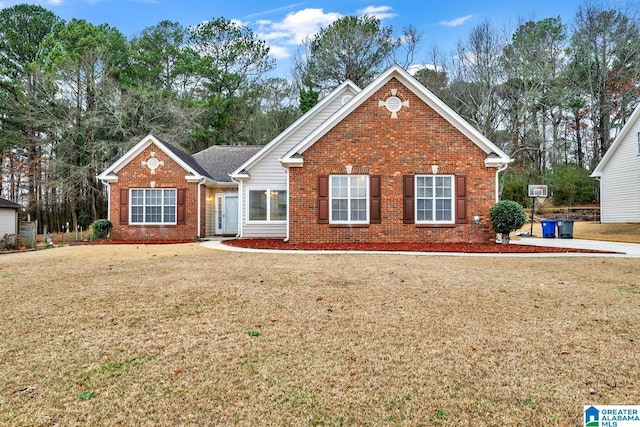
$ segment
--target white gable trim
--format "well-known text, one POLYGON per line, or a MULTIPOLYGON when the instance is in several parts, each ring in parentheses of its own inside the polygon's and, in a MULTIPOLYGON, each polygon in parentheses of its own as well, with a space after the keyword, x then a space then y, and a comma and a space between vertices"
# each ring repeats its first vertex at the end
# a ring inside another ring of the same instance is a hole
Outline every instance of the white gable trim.
POLYGON ((357 94, 362 90, 351 81, 346 81, 339 86, 319 102, 312 108, 300 117, 292 124, 275 138, 239 167, 231 174, 232 179, 246 179, 249 177, 248 172, 252 167, 266 157, 275 148, 306 123, 321 112, 339 96, 344 96, 347 90, 351 90, 357 94))
POLYGON ((303 160, 296 154, 302 154, 323 136, 350 114, 390 80, 395 77, 403 84, 487 154, 492 156, 485 161, 485 166, 491 166, 495 167, 513 162, 510 157, 432 93, 417 81, 407 72, 398 65, 394 65, 385 72, 348 102, 343 108, 339 110, 329 119, 311 133, 302 141, 285 155, 280 161, 286 166, 302 166, 303 160))
POLYGON ((149 134, 134 146, 97 177, 100 180, 107 183, 114 182, 118 182, 118 178, 117 173, 128 164, 136 157, 151 145, 155 145, 168 156, 185 170, 187 174, 184 179, 191 182, 196 182, 204 179, 208 181, 211 181, 194 170, 178 157, 157 138, 153 135, 149 134))
POLYGON ((619 147, 625 139, 630 131, 635 125, 640 118, 640 104, 638 104, 630 117, 603 157, 595 168, 590 176, 596 178, 601 178, 605 168, 619 147))

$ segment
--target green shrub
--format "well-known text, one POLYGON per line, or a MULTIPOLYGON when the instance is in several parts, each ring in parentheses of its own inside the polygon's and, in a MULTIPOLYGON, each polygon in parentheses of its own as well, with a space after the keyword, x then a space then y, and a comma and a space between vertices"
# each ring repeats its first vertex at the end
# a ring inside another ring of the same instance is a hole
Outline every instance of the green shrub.
POLYGON ((597 185, 595 180, 590 177, 590 172, 582 167, 575 165, 568 165, 558 167, 555 172, 548 172, 545 181, 549 183, 549 191, 552 195, 555 206, 568 206, 593 203, 596 198, 597 192, 597 185))
POLYGON ((489 213, 493 228, 496 233, 500 233, 503 237, 503 242, 506 238, 508 242, 510 232, 518 229, 524 225, 526 221, 526 217, 523 206, 518 203, 510 200, 501 200, 495 204, 490 208, 489 213))
POLYGON ((99 219, 94 221, 92 225, 94 239, 98 240, 102 239, 107 238, 112 228, 112 224, 110 220, 106 219, 99 219))

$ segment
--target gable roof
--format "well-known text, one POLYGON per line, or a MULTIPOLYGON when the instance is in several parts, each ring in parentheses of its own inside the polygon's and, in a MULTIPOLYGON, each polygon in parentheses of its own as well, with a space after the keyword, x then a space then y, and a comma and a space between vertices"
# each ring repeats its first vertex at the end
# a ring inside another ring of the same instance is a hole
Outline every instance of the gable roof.
POLYGON ((5 208, 20 209, 22 206, 19 204, 4 198, 0 197, 0 208, 5 208))
POLYGON ((117 173, 132 160, 149 146, 153 143, 155 145, 183 168, 187 173, 186 180, 212 180, 212 178, 206 170, 191 156, 181 150, 151 134, 149 134, 134 146, 126 153, 99 175, 98 179, 107 182, 117 182, 118 178, 117 173))
POLYGON ((346 81, 340 85, 308 111, 304 114, 267 144, 258 152, 245 162, 237 167, 232 173, 232 177, 241 177, 246 176, 248 170, 253 166, 260 161, 291 135, 319 114, 339 96, 344 96, 349 92, 356 94, 362 90, 351 81, 346 81))
POLYGON ((382 74, 369 85, 355 96, 331 117, 311 133, 302 141, 287 153, 281 160, 283 164, 296 165, 303 165, 303 158, 299 156, 368 99, 391 79, 396 78, 405 86, 487 154, 485 161, 485 166, 500 166, 513 162, 510 157, 431 92, 400 66, 394 65, 382 74))
POLYGON ((640 117, 640 104, 638 104, 626 123, 616 138, 603 157, 595 168, 590 176, 596 178, 602 177, 602 174, 606 166, 630 131, 636 124, 640 117))
POLYGON ((236 169, 263 148, 263 146, 212 146, 193 155, 193 159, 203 168, 204 168, 212 179, 217 182, 232 183, 231 175, 236 169))

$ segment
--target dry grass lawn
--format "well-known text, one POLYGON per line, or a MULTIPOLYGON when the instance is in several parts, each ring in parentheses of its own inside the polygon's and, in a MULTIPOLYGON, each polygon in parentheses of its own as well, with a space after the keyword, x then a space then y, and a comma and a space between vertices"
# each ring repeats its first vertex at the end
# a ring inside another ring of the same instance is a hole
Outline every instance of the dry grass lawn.
MULTIPOLYGON (((621 242, 640 243, 640 223, 617 223, 603 224, 594 222, 580 221, 576 221, 573 228, 574 234, 574 238, 580 239, 599 240, 605 240, 621 242)), ((541 224, 538 222, 534 222, 533 229, 533 234, 538 237, 542 236, 541 224)), ((529 232, 531 229, 531 223, 526 223, 519 231, 529 232)), ((512 236, 515 237, 515 231, 512 236)))
POLYGON ((580 426, 585 404, 638 404, 640 400, 640 264, 637 259, 605 258, 528 258, 366 255, 247 254, 210 250, 193 243, 180 245, 80 246, 0 256, 0 425, 16 426, 137 425, 348 426, 424 425, 469 426, 580 426))

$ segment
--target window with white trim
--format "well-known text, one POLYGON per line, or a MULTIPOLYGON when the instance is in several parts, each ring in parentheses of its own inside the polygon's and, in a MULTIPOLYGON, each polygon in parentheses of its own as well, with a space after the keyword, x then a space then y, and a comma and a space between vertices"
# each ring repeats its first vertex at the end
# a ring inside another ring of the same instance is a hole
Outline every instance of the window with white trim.
POLYGON ((454 223, 454 218, 453 206, 454 206, 453 176, 447 175, 417 175, 415 184, 416 204, 416 223, 454 223))
POLYGON ((285 221, 287 217, 287 191, 280 189, 248 189, 248 201, 249 221, 285 221))
POLYGON ((369 222, 369 175, 332 175, 330 178, 329 193, 330 205, 330 223, 341 223, 364 224, 369 222))
POLYGON ((130 189, 130 224, 176 224, 176 212, 177 206, 176 199, 176 189, 130 189))
POLYGON ((640 132, 638 132, 637 135, 637 155, 640 155, 640 132))

